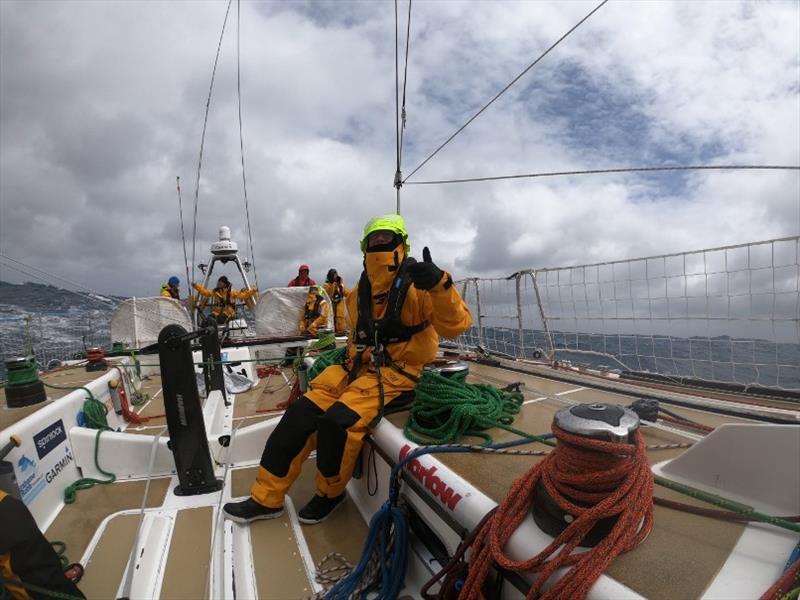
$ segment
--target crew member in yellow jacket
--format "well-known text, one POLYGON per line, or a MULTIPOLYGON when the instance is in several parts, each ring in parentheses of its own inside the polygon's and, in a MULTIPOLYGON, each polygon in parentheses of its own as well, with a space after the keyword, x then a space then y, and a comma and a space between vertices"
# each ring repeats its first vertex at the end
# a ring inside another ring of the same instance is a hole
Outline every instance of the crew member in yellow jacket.
POLYGON ((330 312, 327 301, 325 299, 320 286, 312 285, 309 289, 299 323, 299 331, 301 335, 306 335, 317 336, 319 329, 327 327, 330 312))
POLYGON ((160 296, 169 298, 177 300, 180 300, 179 286, 180 282, 179 278, 177 276, 173 276, 169 278, 168 283, 161 286, 160 291, 160 296))
POLYGON ((335 334, 344 334, 348 331, 347 320, 346 299, 350 291, 344 285, 341 276, 339 276, 336 269, 332 268, 327 273, 326 281, 323 286, 330 299, 333 306, 335 330, 335 334))
POLYGON ((240 522, 274 518, 282 515, 285 496, 312 450, 317 449, 316 495, 297 513, 301 522, 312 523, 323 521, 345 498, 345 487, 351 477, 367 429, 381 417, 383 407, 405 391, 413 390, 424 365, 434 360, 441 336, 452 338, 464 332, 471 324, 471 315, 453 283, 452 277, 433 264, 428 247, 423 250, 423 263, 409 257, 408 237, 403 220, 399 215, 386 215, 371 220, 365 227, 361 246, 364 256, 364 268, 358 286, 348 297, 347 306, 353 328, 348 344, 346 364, 330 366, 310 382, 311 389, 289 407, 267 441, 250 497, 242 502, 225 504, 224 509, 230 519, 240 522), (373 358, 383 364, 377 373, 373 358))
POLYGON ((233 289, 231 284, 226 276, 221 276, 218 280, 215 289, 210 290, 198 283, 192 283, 193 287, 201 296, 212 299, 212 303, 211 314, 216 320, 218 324, 223 325, 236 316, 235 300, 247 301, 257 294, 257 289, 252 289, 244 288, 240 290, 233 289))

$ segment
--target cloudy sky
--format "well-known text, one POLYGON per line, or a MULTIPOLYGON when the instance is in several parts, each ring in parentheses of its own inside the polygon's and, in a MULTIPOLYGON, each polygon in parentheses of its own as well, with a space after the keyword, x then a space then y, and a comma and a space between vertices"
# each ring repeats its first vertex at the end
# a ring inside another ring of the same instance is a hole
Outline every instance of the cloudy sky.
MULTIPOLYGON (((0 1, 0 253, 105 293, 152 295, 170 274, 185 279, 175 178, 180 175, 190 256, 196 170, 209 79, 227 2, 0 1)), ((418 180, 640 165, 697 164, 800 164, 800 2, 633 2, 613 1, 602 8, 411 179, 418 180)), ((394 211, 394 13, 392 2, 294 2, 241 3, 241 84, 248 191, 260 288, 285 284, 305 261, 319 280, 335 265, 351 284, 360 272, 359 233, 369 216, 394 211)), ((456 276, 505 275, 522 268, 575 264, 774 238, 800 233, 800 174, 796 171, 574 177, 403 188, 402 209, 412 235, 412 253, 430 245, 434 259, 456 276)), ((530 62, 588 12, 594 2, 417 2, 413 3, 407 97, 408 113, 403 169, 406 174, 530 62)), ((199 192, 196 263, 204 260, 220 225, 228 225, 243 249, 247 244, 239 148, 236 84, 236 7, 234 0, 222 49, 211 106, 199 192)), ((33 279, 0 265, 0 279, 16 282, 33 279)), ((401 27, 407 5, 401 0, 401 27)))

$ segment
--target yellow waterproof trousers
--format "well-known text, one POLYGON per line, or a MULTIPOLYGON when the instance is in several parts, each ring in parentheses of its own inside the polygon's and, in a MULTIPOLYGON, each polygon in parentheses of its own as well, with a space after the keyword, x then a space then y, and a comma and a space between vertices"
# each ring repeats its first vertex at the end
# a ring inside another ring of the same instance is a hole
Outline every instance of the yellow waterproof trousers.
MULTIPOLYGON (((256 480, 251 489, 251 497, 261 505, 272 508, 283 507, 285 495, 300 473, 304 462, 313 450, 317 449, 317 494, 331 498, 341 495, 351 477, 370 423, 377 416, 379 409, 379 387, 376 374, 365 369, 350 384, 347 372, 338 364, 327 368, 311 382, 312 389, 290 406, 268 439, 262 456, 256 480)), ((384 390, 384 400, 387 404, 403 392, 413 390, 416 382, 385 366, 381 371, 384 390)), ((404 370, 416 376, 420 369, 406 366, 404 370)))

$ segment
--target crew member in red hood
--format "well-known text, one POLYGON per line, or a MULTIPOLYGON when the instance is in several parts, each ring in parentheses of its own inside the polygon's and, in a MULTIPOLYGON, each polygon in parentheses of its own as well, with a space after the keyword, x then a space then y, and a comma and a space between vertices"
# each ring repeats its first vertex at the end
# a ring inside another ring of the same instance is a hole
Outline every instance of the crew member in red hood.
POLYGON ((330 366, 310 382, 311 389, 289 407, 267 441, 250 497, 242 502, 225 504, 227 518, 243 523, 280 516, 283 512, 284 498, 312 450, 317 449, 316 493, 298 514, 300 522, 316 523, 325 519, 345 498, 345 487, 350 479, 368 428, 380 419, 383 407, 404 392, 413 390, 424 365, 435 358, 440 336, 455 338, 471 326, 471 315, 453 283, 452 277, 434 264, 427 246, 423 251, 423 263, 408 257, 410 247, 403 219, 398 215, 386 215, 371 220, 365 227, 361 247, 364 257, 364 269, 357 287, 346 299, 351 330, 345 363, 330 366), (372 362, 375 356, 383 364, 378 375, 372 362))
POLYGON ((308 264, 300 264, 298 271, 298 276, 293 279, 288 283, 288 287, 299 287, 310 286, 317 285, 315 281, 309 277, 310 270, 308 264))

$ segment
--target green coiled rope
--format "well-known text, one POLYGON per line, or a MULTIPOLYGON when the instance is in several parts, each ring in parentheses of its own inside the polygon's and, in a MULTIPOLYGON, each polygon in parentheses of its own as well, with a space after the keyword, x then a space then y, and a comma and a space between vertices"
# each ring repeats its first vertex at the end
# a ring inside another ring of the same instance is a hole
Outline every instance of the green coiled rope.
POLYGON ((505 391, 490 385, 480 384, 470 384, 466 382, 466 371, 456 377, 445 377, 433 371, 424 371, 415 390, 416 398, 404 428, 404 434, 410 440, 422 445, 435 445, 459 443, 462 437, 471 436, 483 439, 486 445, 493 444, 493 439, 485 430, 496 427, 501 428, 525 438, 540 439, 535 436, 511 427, 522 406, 523 393, 515 391, 505 391))
POLYGON ((316 377, 326 368, 335 364, 340 364, 344 359, 346 351, 346 347, 341 347, 321 353, 316 359, 313 364, 309 369, 307 375, 307 380, 310 381, 316 377))
MULTIPOLYGON (((486 433, 487 429, 498 427, 525 438, 537 441, 544 441, 539 437, 511 427, 522 406, 523 396, 521 392, 504 391, 492 386, 483 384, 470 384, 466 382, 467 371, 446 377, 431 371, 423 371, 415 390, 416 398, 403 432, 409 440, 426 445, 436 445, 458 443, 463 436, 474 436, 483 439, 487 445, 492 443, 492 437, 486 433)), ((329 366, 341 363, 345 356, 346 348, 339 348, 320 354, 308 372, 308 381, 312 380, 329 366)))
POLYGON ((66 487, 64 491, 64 504, 71 504, 75 502, 78 491, 90 488, 97 484, 109 484, 117 480, 115 474, 103 470, 99 463, 100 436, 103 432, 113 430, 108 426, 107 419, 108 407, 97 399, 87 387, 71 387, 45 383, 45 386, 57 389, 75 390, 80 389, 84 390, 88 396, 83 405, 83 411, 86 427, 98 430, 95 439, 94 458, 95 468, 108 479, 81 478, 66 487))

